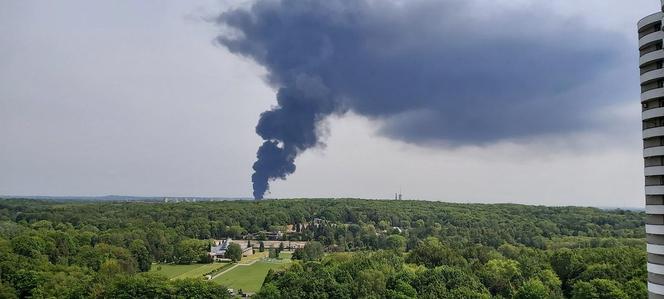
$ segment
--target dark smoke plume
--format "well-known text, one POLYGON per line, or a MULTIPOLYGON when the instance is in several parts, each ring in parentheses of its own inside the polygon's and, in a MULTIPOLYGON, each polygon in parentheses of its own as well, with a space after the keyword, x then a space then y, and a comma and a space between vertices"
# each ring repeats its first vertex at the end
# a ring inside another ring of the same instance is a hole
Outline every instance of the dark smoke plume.
POLYGON ((262 198, 271 180, 284 178, 295 171, 294 161, 298 154, 320 143, 318 123, 329 115, 349 111, 383 122, 380 133, 395 139, 418 144, 479 145, 505 140, 569 133, 594 128, 596 106, 606 105, 626 93, 605 82, 601 93, 596 88, 608 73, 624 62, 625 56, 618 45, 626 43, 618 36, 590 28, 580 21, 553 15, 544 2, 538 2, 540 6, 478 13, 490 1, 472 0, 411 0, 407 1, 369 0, 267 0, 254 2, 250 7, 231 10, 220 15, 216 23, 232 30, 232 34, 221 35, 217 41, 234 53, 251 58, 268 70, 267 82, 278 90, 277 107, 262 114, 256 131, 265 141, 258 152, 252 178, 255 198, 262 198))
POLYGON ((258 160, 253 165, 254 173, 252 177, 254 198, 262 199, 269 187, 267 181, 278 178, 283 179, 288 175, 294 172, 296 168, 294 161, 298 153, 317 145, 319 141, 316 125, 321 119, 330 114, 335 110, 334 104, 328 97, 327 93, 319 82, 311 81, 304 77, 298 77, 292 87, 286 87, 280 88, 277 95, 278 107, 262 113, 256 131, 265 141, 259 149, 257 155, 258 160))

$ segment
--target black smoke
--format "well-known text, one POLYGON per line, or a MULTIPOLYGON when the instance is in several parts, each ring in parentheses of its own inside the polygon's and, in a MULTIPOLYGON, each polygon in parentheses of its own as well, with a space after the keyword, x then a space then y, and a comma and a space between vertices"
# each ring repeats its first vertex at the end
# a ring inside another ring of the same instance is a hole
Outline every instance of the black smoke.
POLYGON ((253 177, 254 198, 262 198, 271 180, 285 177, 295 171, 294 161, 298 154, 320 143, 319 123, 329 115, 349 111, 382 121, 381 133, 392 138, 417 144, 480 145, 504 140, 570 133, 596 126, 594 114, 598 107, 614 100, 612 86, 600 93, 593 92, 593 85, 623 62, 625 56, 618 45, 626 43, 619 36, 591 28, 582 21, 553 15, 541 1, 540 7, 494 11, 480 11, 487 0, 422 0, 400 1, 350 0, 268 0, 254 2, 251 6, 221 13, 216 22, 233 32, 218 37, 218 42, 234 53, 250 58, 267 69, 267 82, 278 90, 276 107, 262 114, 256 131, 265 141, 258 151, 253 177))
POLYGON ((284 179, 288 175, 294 172, 296 168, 294 161, 298 153, 315 146, 319 143, 317 128, 319 121, 334 111, 335 107, 324 89, 318 82, 309 82, 307 78, 299 77, 292 87, 283 87, 279 89, 277 96, 278 107, 262 113, 256 131, 265 141, 260 147, 257 153, 258 160, 253 165, 254 173, 252 177, 254 198, 262 199, 269 187, 268 181, 277 178, 284 179))

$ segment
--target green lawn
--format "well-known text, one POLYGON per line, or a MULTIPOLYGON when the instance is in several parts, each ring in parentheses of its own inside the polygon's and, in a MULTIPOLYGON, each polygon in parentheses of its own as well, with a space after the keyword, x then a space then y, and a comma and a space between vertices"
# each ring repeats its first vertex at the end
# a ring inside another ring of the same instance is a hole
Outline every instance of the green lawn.
POLYGON ((240 265, 213 280, 214 282, 236 290, 242 289, 245 292, 258 292, 262 285, 266 275, 269 269, 276 269, 281 268, 290 263, 291 253, 281 253, 281 260, 268 259, 264 259, 248 266, 244 266, 240 265))
POLYGON ((150 271, 156 273, 160 274, 172 279, 195 278, 203 278, 203 274, 218 269, 227 265, 227 263, 214 263, 210 264, 197 264, 185 265, 163 264, 157 264, 152 266, 150 271))

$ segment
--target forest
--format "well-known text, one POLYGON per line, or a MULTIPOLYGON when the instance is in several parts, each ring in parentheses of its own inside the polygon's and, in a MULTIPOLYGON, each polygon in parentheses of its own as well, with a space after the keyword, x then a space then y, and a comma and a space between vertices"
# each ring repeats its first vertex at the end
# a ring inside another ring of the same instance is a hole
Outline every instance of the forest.
POLYGON ((285 269, 270 271, 255 298, 646 298, 645 212, 623 210, 602 210, 597 208, 532 206, 509 204, 458 204, 437 202, 346 199, 299 199, 171 203, 153 202, 79 202, 18 199, 0 199, 0 298, 229 298, 226 288, 200 279, 170 280, 148 271, 157 264, 211 263, 207 253, 212 240, 225 238, 263 240, 266 234, 279 232, 280 240, 308 241, 307 245, 293 254, 295 262, 285 269))

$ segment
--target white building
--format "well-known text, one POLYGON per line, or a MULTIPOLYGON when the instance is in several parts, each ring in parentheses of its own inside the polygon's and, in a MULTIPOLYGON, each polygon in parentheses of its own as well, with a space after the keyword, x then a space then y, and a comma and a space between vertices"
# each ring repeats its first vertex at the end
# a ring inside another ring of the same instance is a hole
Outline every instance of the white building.
POLYGON ((642 119, 643 123, 645 191, 646 197, 646 228, 648 260, 647 266, 649 298, 664 298, 664 67, 664 51, 663 47, 664 35, 662 24, 664 17, 664 0, 661 0, 660 11, 646 17, 638 22, 639 49, 640 55, 639 62, 641 89, 642 119))
POLYGON ((253 255, 253 251, 252 247, 246 246, 246 242, 233 242, 229 237, 225 240, 215 240, 211 249, 209 253, 208 252, 209 256, 213 258, 213 260, 218 261, 229 260, 226 256, 226 252, 228 247, 231 243, 235 243, 239 245, 242 250, 242 255, 245 256, 253 255))

